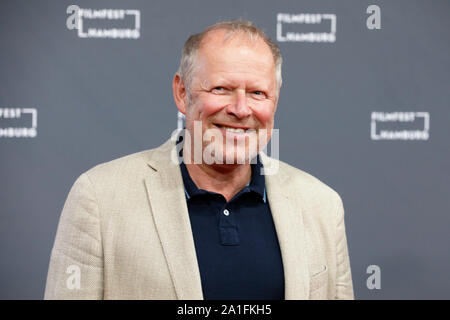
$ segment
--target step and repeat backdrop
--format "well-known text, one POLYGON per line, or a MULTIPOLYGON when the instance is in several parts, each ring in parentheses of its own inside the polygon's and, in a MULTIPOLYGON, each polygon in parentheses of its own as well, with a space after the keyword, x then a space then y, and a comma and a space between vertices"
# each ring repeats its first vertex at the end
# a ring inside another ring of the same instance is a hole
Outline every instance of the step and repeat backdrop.
POLYGON ((283 57, 283 84, 274 126, 279 129, 280 159, 319 178, 338 192, 344 201, 348 242, 356 299, 407 299, 450 298, 450 63, 450 1, 403 0, 399 1, 314 0, 142 1, 2 1, 0 8, 0 299, 43 299, 50 254, 63 204, 74 181, 83 172, 100 163, 162 144, 183 121, 173 101, 171 83, 179 64, 181 48, 188 37, 219 21, 240 18, 252 21, 278 43, 283 57))

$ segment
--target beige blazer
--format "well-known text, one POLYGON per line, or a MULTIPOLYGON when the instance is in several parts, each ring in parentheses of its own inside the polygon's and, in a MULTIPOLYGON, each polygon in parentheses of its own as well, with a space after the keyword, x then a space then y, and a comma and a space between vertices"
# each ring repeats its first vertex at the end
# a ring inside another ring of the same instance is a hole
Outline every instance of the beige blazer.
MULTIPOLYGON (((179 165, 171 162, 171 151, 175 145, 173 141, 169 140, 158 148, 130 155, 95 167, 80 176, 71 189, 62 212, 50 260, 44 299, 203 299, 201 281, 179 165)), ((278 173, 266 176, 266 190, 281 250, 285 279, 285 299, 353 299, 353 289, 345 230, 343 205, 338 194, 313 176, 261 153, 261 159, 265 168, 279 168, 278 173)))

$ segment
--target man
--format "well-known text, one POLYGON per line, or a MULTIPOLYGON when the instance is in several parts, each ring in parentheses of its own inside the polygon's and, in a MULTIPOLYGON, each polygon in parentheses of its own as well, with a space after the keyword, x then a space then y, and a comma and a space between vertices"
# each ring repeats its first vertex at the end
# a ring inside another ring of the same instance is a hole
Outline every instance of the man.
POLYGON ((158 148, 138 153, 97 166, 80 176, 71 190, 62 213, 51 258, 45 295, 47 299, 319 299, 353 299, 353 291, 344 222, 344 211, 339 195, 323 183, 306 173, 268 156, 261 152, 272 135, 274 118, 281 85, 281 57, 277 45, 249 21, 227 21, 211 26, 201 33, 190 37, 184 46, 179 70, 173 80, 174 99, 179 111, 186 115, 186 132, 176 143, 171 139, 158 148))

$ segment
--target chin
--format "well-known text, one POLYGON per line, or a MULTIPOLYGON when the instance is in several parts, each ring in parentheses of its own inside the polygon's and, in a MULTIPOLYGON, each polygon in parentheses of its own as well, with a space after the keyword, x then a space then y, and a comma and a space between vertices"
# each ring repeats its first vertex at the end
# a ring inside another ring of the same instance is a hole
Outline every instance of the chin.
POLYGON ((253 150, 252 152, 249 152, 248 148, 246 149, 242 149, 230 150, 232 151, 226 153, 223 158, 223 163, 228 164, 246 164, 250 163, 253 158, 257 155, 257 150, 253 150))
POLYGON ((241 144, 241 145, 233 143, 232 139, 226 142, 222 141, 218 143, 214 141, 208 144, 203 144, 203 159, 206 164, 216 164, 233 165, 246 164, 250 163, 252 159, 256 157, 259 149, 257 145, 258 140, 253 140, 252 138, 252 143, 241 144))

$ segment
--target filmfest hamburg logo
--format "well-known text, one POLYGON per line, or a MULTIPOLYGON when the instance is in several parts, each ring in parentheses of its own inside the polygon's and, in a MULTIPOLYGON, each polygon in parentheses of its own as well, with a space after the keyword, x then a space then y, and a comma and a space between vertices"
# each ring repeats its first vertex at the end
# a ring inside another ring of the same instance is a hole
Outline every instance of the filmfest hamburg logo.
POLYGON ((35 138, 37 135, 37 110, 34 108, 0 108, 0 138, 35 138))
POLYGON ((428 140, 430 133, 430 116, 429 112, 372 112, 371 117, 371 140, 428 140))
POLYGON ((321 42, 334 43, 336 40, 336 14, 320 14, 302 13, 298 14, 278 13, 277 16, 277 41, 282 42, 321 42))
POLYGON ((78 30, 78 37, 83 38, 99 38, 122 39, 138 39, 140 36, 140 25, 141 15, 139 10, 123 9, 97 9, 81 8, 76 5, 71 5, 66 8, 66 13, 69 14, 66 23, 67 28, 71 30, 75 29, 78 30), (96 23, 100 25, 107 21, 111 24, 127 21, 131 18, 133 23, 131 27, 125 28, 107 26, 88 27, 84 26, 89 23, 89 25, 96 23))

